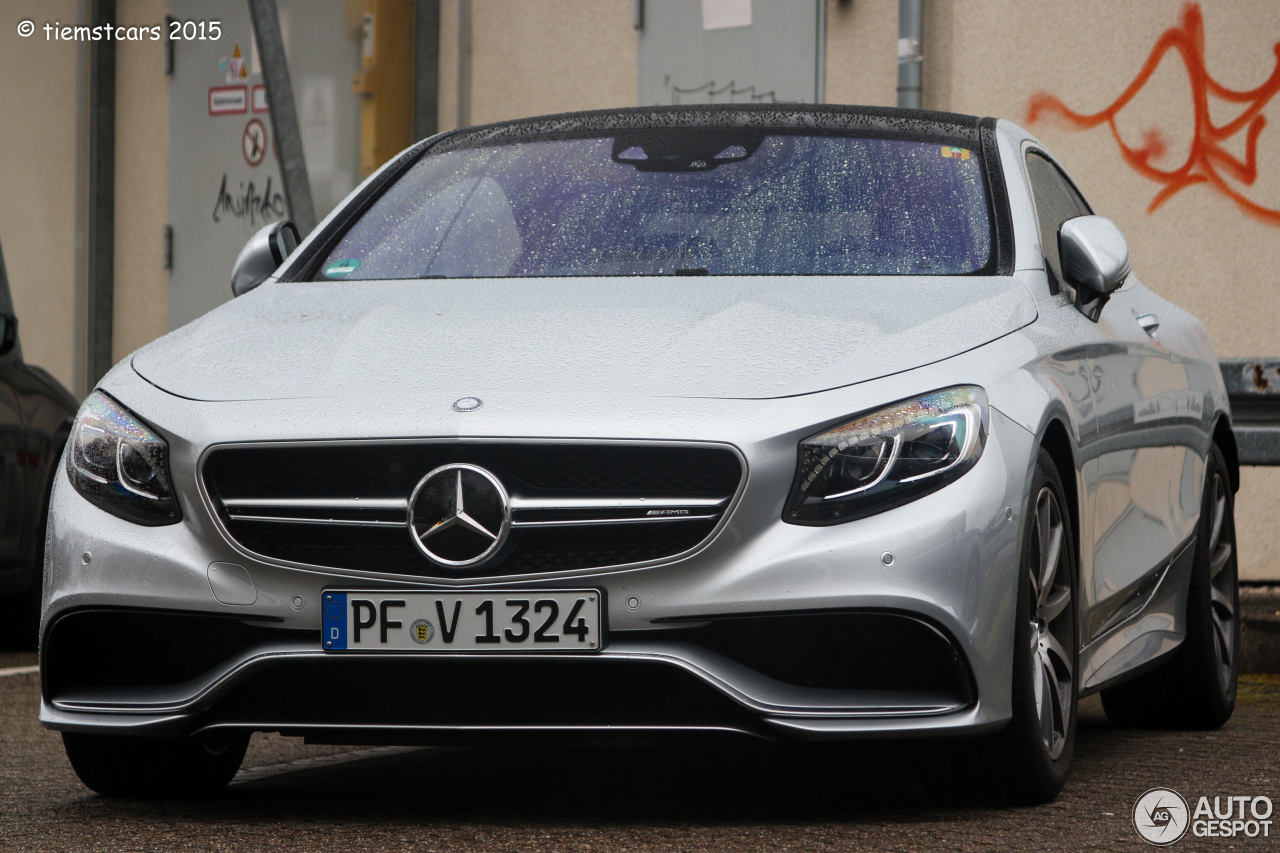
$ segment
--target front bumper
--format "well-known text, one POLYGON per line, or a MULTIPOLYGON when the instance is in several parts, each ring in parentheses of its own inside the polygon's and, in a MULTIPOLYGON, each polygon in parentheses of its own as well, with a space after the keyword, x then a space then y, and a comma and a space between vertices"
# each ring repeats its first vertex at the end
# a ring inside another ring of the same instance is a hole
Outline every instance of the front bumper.
MULTIPOLYGON (((823 738, 975 733, 1000 727, 1009 719, 1015 577, 1020 527, 1033 449, 1033 437, 993 408, 989 442, 979 464, 953 484, 905 506, 847 524, 818 528, 784 524, 780 513, 794 469, 796 433, 735 442, 748 462, 749 479, 727 522, 705 547, 678 561, 630 570, 500 579, 501 588, 601 588, 607 603, 608 647, 588 657, 517 654, 487 657, 367 655, 345 658, 320 651, 320 597, 326 588, 434 588, 429 581, 279 565, 251 558, 225 539, 204 503, 187 500, 181 525, 142 529, 87 504, 61 476, 54 490, 47 552, 41 720, 52 729, 178 736, 223 727, 281 731, 349 741, 418 742, 461 732, 618 730, 725 730, 769 737, 823 738), (189 618, 191 645, 209 649, 197 626, 207 616, 250 628, 251 638, 182 668, 169 666, 147 652, 182 646, 182 618, 189 618), (178 614, 177 639, 157 643, 102 621, 95 629, 76 617, 109 612, 178 614), (862 620, 841 648, 847 677, 805 675, 815 650, 843 645, 839 640, 813 640, 814 625, 831 619, 862 620), (236 604, 223 603, 210 586, 213 563, 243 566, 249 593, 236 604), (895 623, 937 640, 917 656, 871 640, 895 623), (116 662, 116 677, 108 665, 89 665, 91 644, 116 662), (742 652, 753 635, 755 647, 782 649, 781 656, 742 652), (751 625, 739 641, 705 638, 751 625), (869 632, 865 618, 888 620, 869 632)), ((172 439, 176 482, 182 494, 197 495, 193 473, 202 446, 172 439)))
POLYGON ((183 734, 230 727, 298 733, 373 732, 434 732, 536 729, 573 730, 726 730, 767 736, 771 728, 792 732, 821 731, 823 720, 892 718, 912 729, 914 720, 955 714, 973 708, 976 693, 965 661, 945 631, 909 614, 866 610, 732 617, 654 630, 617 632, 600 655, 333 654, 319 651, 320 632, 274 627, 219 615, 119 609, 82 609, 64 613, 46 633, 44 693, 60 727, 80 728, 85 715, 133 715, 133 730, 183 734), (114 636, 121 644, 86 647, 83 637, 114 636))

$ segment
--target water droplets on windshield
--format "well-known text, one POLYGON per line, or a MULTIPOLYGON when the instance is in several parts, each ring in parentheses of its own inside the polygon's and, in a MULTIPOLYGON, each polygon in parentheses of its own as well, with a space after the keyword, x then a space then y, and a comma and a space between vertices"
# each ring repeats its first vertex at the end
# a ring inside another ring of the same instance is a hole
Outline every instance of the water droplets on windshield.
POLYGON ((956 275, 987 271, 992 257, 991 227, 980 158, 967 148, 928 142, 721 128, 716 130, 630 130, 612 137, 558 138, 459 149, 421 158, 355 223, 320 266, 323 277, 366 280, 438 277, 708 275, 956 275))

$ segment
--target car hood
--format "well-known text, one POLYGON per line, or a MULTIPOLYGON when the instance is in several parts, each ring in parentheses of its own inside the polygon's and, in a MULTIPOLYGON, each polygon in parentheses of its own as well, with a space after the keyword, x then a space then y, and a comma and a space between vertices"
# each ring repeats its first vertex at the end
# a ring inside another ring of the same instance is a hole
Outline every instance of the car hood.
POLYGON ((681 277, 661 278, 588 278, 268 283, 139 350, 132 367, 150 383, 181 397, 211 401, 348 396, 388 393, 477 396, 506 392, 740 398, 769 398, 804 394, 849 385, 934 362, 982 345, 1035 320, 1035 302, 1019 277, 681 277))

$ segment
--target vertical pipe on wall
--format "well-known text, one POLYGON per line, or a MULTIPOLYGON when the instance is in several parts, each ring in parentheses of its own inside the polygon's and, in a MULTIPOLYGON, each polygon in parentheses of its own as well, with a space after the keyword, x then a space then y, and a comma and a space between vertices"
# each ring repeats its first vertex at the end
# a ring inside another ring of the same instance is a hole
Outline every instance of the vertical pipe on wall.
POLYGON ((817 4, 817 32, 816 36, 815 103, 820 104, 825 103, 826 50, 827 12, 827 0, 815 0, 817 4))
MULTIPOLYGON (((115 42, 111 40, 92 41, 89 50, 88 112, 87 306, 86 386, 91 390, 112 365, 114 238, 114 194, 116 74, 115 42)), ((116 0, 93 0, 90 5, 90 27, 114 25, 116 18, 116 0)))
POLYGON ((414 0, 414 54, 413 139, 417 141, 435 134, 438 130, 438 104, 440 37, 440 0, 414 0))
POLYGON ((269 112, 287 204, 291 218, 304 238, 317 224, 295 104, 275 0, 248 0, 251 19, 262 65, 262 74, 269 106, 269 112))
POLYGON ((899 0, 898 81, 898 107, 920 109, 922 104, 923 56, 922 50, 923 34, 923 0, 899 0))
POLYGON ((458 0, 457 101, 457 127, 463 127, 470 124, 471 68, 471 11, 470 0, 458 0))
MULTIPOLYGON (((72 379, 70 389, 79 399, 85 397, 92 389, 89 373, 90 361, 88 354, 88 285, 89 269, 88 246, 89 218, 89 129, 90 121, 89 98, 89 55, 92 42, 76 41, 75 160, 75 280, 73 305, 72 364, 72 379)), ((76 7, 76 24, 90 21, 90 0, 78 0, 76 7)))

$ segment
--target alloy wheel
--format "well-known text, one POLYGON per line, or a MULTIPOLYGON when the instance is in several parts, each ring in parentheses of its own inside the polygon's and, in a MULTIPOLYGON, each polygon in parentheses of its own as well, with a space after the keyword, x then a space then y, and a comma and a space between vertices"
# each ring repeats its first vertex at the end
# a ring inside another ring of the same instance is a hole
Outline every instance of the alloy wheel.
POLYGON ((1032 600, 1031 650, 1032 676, 1035 704, 1042 740, 1050 758, 1056 760, 1064 750, 1075 704, 1075 694, 1072 649, 1075 643, 1075 632, 1070 571, 1070 555, 1064 547, 1065 534, 1062 508, 1053 490, 1046 486, 1037 495, 1032 532, 1031 557, 1028 567, 1032 600))
POLYGON ((1208 546, 1211 602, 1210 612, 1212 621, 1215 656, 1220 685, 1224 690, 1229 688, 1235 651, 1235 572, 1226 570, 1231 563, 1234 551, 1229 525, 1225 524, 1228 513, 1228 498, 1227 487, 1221 474, 1215 472, 1211 488, 1213 501, 1209 542, 1208 546))

